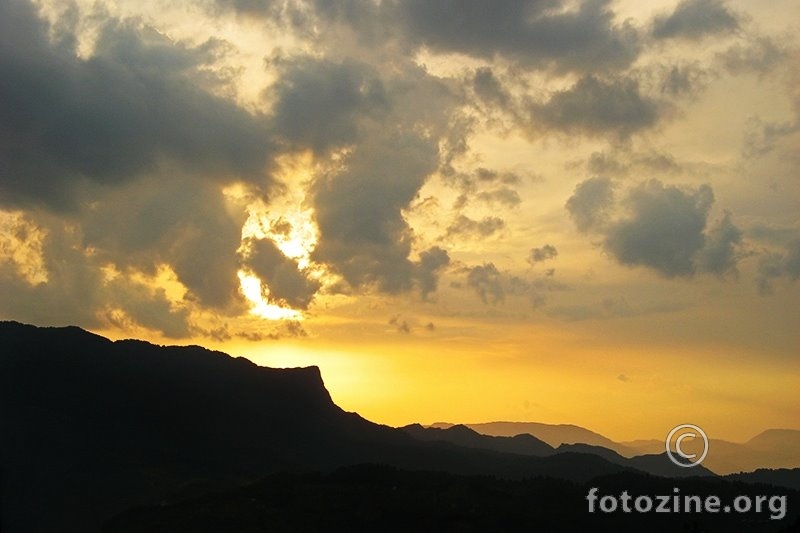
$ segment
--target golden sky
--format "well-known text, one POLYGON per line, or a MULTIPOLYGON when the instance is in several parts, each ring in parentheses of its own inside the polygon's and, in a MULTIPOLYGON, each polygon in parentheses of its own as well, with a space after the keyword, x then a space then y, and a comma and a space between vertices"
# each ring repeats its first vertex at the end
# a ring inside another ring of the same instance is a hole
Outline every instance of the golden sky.
POLYGON ((770 427, 800 428, 800 68, 800 5, 795 1, 506 0, 494 2, 319 0, 41 1, 3 0, 0 11, 0 317, 42 325, 74 324, 115 338, 138 337, 161 343, 202 344, 270 366, 318 365, 335 402, 374 421, 389 424, 507 420, 578 424, 616 439, 660 438, 680 422, 698 424, 713 438, 743 441, 770 427))

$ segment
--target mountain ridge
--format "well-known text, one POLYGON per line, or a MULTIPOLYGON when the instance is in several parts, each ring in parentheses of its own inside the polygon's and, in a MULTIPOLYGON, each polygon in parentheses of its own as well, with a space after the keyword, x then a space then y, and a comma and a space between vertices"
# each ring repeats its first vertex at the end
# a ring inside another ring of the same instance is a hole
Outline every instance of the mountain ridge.
POLYGON ((0 451, 2 531, 96 531, 104 519, 134 505, 157 504, 183 492, 241 485, 276 471, 324 471, 360 463, 383 463, 406 469, 439 470, 468 475, 496 475, 510 478, 541 475, 578 480, 627 470, 597 457, 583 455, 571 459, 530 457, 421 442, 395 428, 369 422, 356 413, 349 413, 334 404, 317 368, 273 369, 258 366, 248 360, 194 346, 160 346, 137 340, 112 341, 77 328, 40 328, 15 322, 0 322, 0 451))
MULTIPOLYGON (((132 507, 173 503, 187 497, 241 487, 278 472, 328 472, 351 465, 382 464, 405 470, 445 472, 458 475, 498 477, 504 479, 548 478, 580 483, 608 475, 642 472, 630 466, 616 464, 596 455, 568 450, 544 458, 461 446, 446 442, 421 442, 402 430, 368 421, 356 413, 346 412, 333 402, 318 367, 279 369, 260 367, 246 359, 196 346, 160 346, 134 339, 113 341, 78 328, 40 328, 15 322, 0 322, 0 517, 2 532, 52 531, 85 533, 99 530, 102 523, 132 507)), ((503 441, 527 445, 538 442, 530 436, 503 441)), ((467 428, 455 428, 454 434, 474 438, 467 428)))

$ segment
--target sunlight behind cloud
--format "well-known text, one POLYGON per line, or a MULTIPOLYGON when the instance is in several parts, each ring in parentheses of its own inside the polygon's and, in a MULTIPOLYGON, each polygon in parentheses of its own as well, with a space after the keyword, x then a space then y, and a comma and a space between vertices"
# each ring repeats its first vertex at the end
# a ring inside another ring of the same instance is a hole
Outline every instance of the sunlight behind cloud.
POLYGON ((255 276, 240 270, 238 275, 241 285, 241 290, 244 295, 251 304, 250 313, 257 316, 270 320, 292 319, 297 320, 302 320, 303 316, 301 312, 271 304, 266 301, 263 294, 261 281, 255 276))
POLYGON ((29 220, 20 212, 0 211, 0 265, 4 262, 11 263, 18 275, 27 281, 31 285, 48 282, 48 275, 43 256, 43 242, 46 236, 46 231, 39 228, 29 220))

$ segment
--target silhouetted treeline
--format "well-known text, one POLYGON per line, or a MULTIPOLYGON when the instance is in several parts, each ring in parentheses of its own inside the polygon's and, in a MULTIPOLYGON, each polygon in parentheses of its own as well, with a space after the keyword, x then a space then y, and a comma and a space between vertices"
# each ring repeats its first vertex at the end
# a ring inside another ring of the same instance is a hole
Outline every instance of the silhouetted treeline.
POLYGON ((670 480, 638 474, 625 473, 602 477, 587 484, 549 478, 512 480, 483 476, 462 476, 440 472, 410 472, 383 465, 361 465, 342 469, 330 474, 276 474, 248 487, 201 497, 172 505, 133 509, 107 522, 105 532, 130 533, 190 531, 199 533, 226 532, 366 531, 375 532, 440 531, 476 532, 525 531, 590 531, 673 532, 680 531, 713 532, 781 532, 798 531, 798 492, 770 487, 697 479, 670 480), (782 495, 787 497, 787 515, 781 520, 770 519, 771 511, 765 505, 763 513, 624 513, 621 509, 613 513, 589 512, 587 497, 590 487, 598 487, 600 495, 619 495, 626 489, 630 495, 673 495, 673 488, 678 487, 682 495, 719 496, 723 503, 732 501, 736 496, 782 495))

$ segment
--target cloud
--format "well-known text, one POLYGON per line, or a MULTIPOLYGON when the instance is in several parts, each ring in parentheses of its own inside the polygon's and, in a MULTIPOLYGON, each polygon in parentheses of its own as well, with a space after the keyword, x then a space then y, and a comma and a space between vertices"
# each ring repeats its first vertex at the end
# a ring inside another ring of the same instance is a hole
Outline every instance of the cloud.
POLYGON ((490 104, 494 104, 504 109, 510 101, 510 96, 505 90, 500 82, 495 76, 491 68, 487 67, 482 67, 477 69, 472 81, 472 86, 477 96, 482 100, 490 104))
POLYGON ((361 137, 361 123, 369 119, 377 120, 388 111, 389 103, 385 88, 377 74, 368 65, 351 60, 339 63, 323 59, 303 57, 279 64, 280 77, 270 91, 271 97, 275 99, 274 114, 271 119, 275 130, 281 138, 300 148, 310 148, 318 153, 353 143, 361 137))
MULTIPOLYGON (((0 301, 0 314, 21 320, 41 324, 66 325, 79 323, 87 327, 99 327, 117 325, 129 330, 135 325, 162 332, 166 337, 179 338, 190 335, 191 326, 187 309, 170 301, 163 288, 154 288, 121 271, 109 279, 101 269, 97 259, 81 245, 81 235, 75 226, 66 226, 57 219, 47 226, 42 242, 42 260, 47 274, 46 279, 32 283, 20 277, 10 262, 0 262, 0 291, 4 296, 0 301)), ((37 225, 42 226, 45 221, 37 220, 37 225)))
POLYGON ((630 303, 624 296, 611 296, 590 304, 557 305, 545 309, 546 314, 552 317, 570 321, 595 320, 606 320, 646 316, 650 315, 676 312, 686 308, 684 303, 664 301, 635 304, 630 303))
POLYGON ((433 141, 410 132, 391 135, 387 138, 377 138, 364 142, 346 160, 343 167, 319 176, 312 185, 312 199, 315 210, 315 219, 319 229, 319 242, 312 255, 312 259, 326 264, 343 277, 347 283, 354 287, 374 285, 380 290, 392 293, 408 290, 412 284, 415 266, 409 259, 412 239, 411 231, 401 212, 409 206, 429 174, 436 169, 438 150, 433 141))
POLYGON ((477 199, 491 205, 498 204, 508 207, 516 207, 522 202, 519 193, 515 190, 508 187, 502 187, 487 191, 483 191, 477 194, 477 199))
POLYGON ((800 238, 789 243, 785 248, 783 252, 770 252, 763 255, 758 263, 757 285, 760 294, 767 295, 773 293, 773 282, 778 279, 785 277, 793 282, 800 279, 800 238))
POLYGON ((398 49, 408 56, 423 48, 439 53, 457 53, 484 59, 502 58, 518 64, 561 71, 585 72, 626 68, 637 58, 641 45, 637 30, 628 23, 617 24, 609 0, 580 0, 575 3, 558 0, 531 2, 524 0, 502 0, 488 5, 477 0, 428 2, 424 0, 409 0, 401 2, 374 2, 370 0, 304 1, 291 1, 278 4, 248 0, 215 0, 217 9, 232 10, 241 14, 263 18, 292 29, 305 38, 341 46, 350 38, 366 48, 398 49), (343 31, 350 34, 346 39, 341 39, 343 31))
POLYGON ((638 131, 654 126, 659 118, 659 103, 640 94, 638 81, 630 78, 615 78, 607 81, 594 76, 583 76, 572 87, 554 93, 546 103, 532 104, 530 110, 533 127, 542 127, 570 133, 580 133, 591 136, 605 135, 611 133, 624 138, 638 131))
POLYGON ((743 142, 742 153, 743 157, 748 158, 755 158, 762 157, 773 151, 783 138, 788 136, 800 130, 800 121, 791 122, 787 121, 779 122, 765 122, 757 117, 753 117, 748 121, 743 142))
POLYGON ((241 229, 245 219, 244 209, 231 207, 216 184, 177 174, 166 180, 156 177, 144 178, 97 195, 94 202, 79 212, 85 245, 92 248, 98 260, 112 263, 122 270, 133 269, 154 273, 160 264, 169 265, 189 291, 188 297, 202 306, 226 312, 234 312, 243 306, 237 274, 241 263, 237 251, 241 242, 241 229))
MULTIPOLYGON (((673 186, 664 186, 659 180, 650 180, 629 191, 625 203, 630 215, 614 223, 607 229, 604 247, 619 262, 626 265, 642 265, 652 268, 667 277, 690 276, 695 272, 695 257, 705 246, 704 230, 708 213, 714 199, 711 187, 704 185, 695 190, 682 190, 673 186)), ((712 253, 711 265, 716 266, 720 258, 712 253)), ((724 239, 730 239, 730 234, 724 234, 724 239)))
POLYGON ((162 288, 153 289, 141 283, 133 283, 123 278, 117 278, 106 284, 104 290, 108 295, 109 304, 115 304, 119 307, 106 310, 105 318, 112 324, 124 330, 131 330, 128 320, 144 327, 161 332, 168 338, 184 338, 190 336, 189 311, 184 307, 176 307, 166 296, 166 291, 162 288))
POLYGON ((530 253, 528 260, 529 263, 533 264, 546 261, 557 257, 558 253, 556 247, 549 244, 547 244, 542 247, 538 248, 533 248, 530 253))
POLYGON ((724 2, 720 0, 682 0, 671 14, 660 15, 654 18, 652 25, 652 34, 657 39, 680 38, 692 40, 698 40, 708 35, 733 31, 739 28, 739 17, 725 6, 724 2))
POLYGON ((707 85, 711 74, 696 64, 689 64, 685 65, 677 65, 665 66, 661 74, 660 89, 662 94, 677 96, 691 95, 695 94, 707 85))
POLYGON ((586 162, 587 170, 591 173, 597 175, 606 175, 619 176, 627 174, 629 170, 629 165, 622 162, 617 158, 604 152, 593 152, 586 162))
POLYGON ((728 212, 716 226, 705 234, 708 212, 714 201, 714 193, 708 185, 703 185, 696 189, 682 189, 672 186, 666 186, 657 180, 650 180, 630 190, 625 203, 630 214, 614 223, 606 230, 604 247, 616 260, 625 265, 642 265, 652 268, 666 277, 691 276, 698 270, 719 275, 735 270, 736 262, 735 246, 741 241, 741 232, 731 221, 728 212))
MULTIPOLYGON (((245 330, 234 333, 236 337, 245 339, 252 342, 259 342, 265 340, 279 340, 287 338, 300 338, 307 337, 308 333, 299 321, 293 320, 281 320, 275 325, 271 325, 264 331, 245 330)), ((226 338, 230 337, 225 330, 226 338)), ((209 336, 209 333, 205 333, 209 336)))
POLYGON ((723 52, 717 54, 717 58, 728 72, 733 75, 754 72, 762 76, 771 72, 778 66, 784 63, 791 55, 788 48, 769 36, 757 36, 743 43, 738 42, 723 52))
POLYGON ((718 221, 716 225, 707 232, 703 249, 698 252, 695 262, 700 270, 721 276, 730 272, 736 272, 736 265, 738 258, 736 254, 736 246, 740 244, 742 239, 743 232, 731 222, 731 214, 726 211, 722 219, 718 221))
POLYGON ((573 194, 567 201, 565 206, 579 231, 586 232, 603 225, 607 219, 609 210, 613 204, 614 198, 614 187, 612 181, 605 177, 593 177, 582 182, 577 185, 573 194))
POLYGON ((252 240, 245 245, 251 249, 243 264, 257 275, 268 290, 267 300, 277 305, 286 305, 295 309, 307 309, 313 298, 320 287, 320 283, 316 280, 309 278, 306 273, 301 271, 296 260, 286 257, 272 240, 266 239, 252 240))
POLYGON ((0 139, 0 204, 7 206, 39 205, 58 210, 75 210, 88 186, 112 187, 129 182, 170 163, 196 175, 222 182, 244 180, 266 189, 269 183, 265 173, 271 154, 265 122, 228 101, 198 87, 209 77, 199 69, 212 62, 222 51, 220 42, 212 41, 196 46, 176 43, 140 23, 106 18, 99 26, 95 53, 87 58, 79 57, 67 38, 55 43, 48 39, 48 25, 38 18, 30 3, 19 1, 0 3, 0 80, 0 139))
POLYGON ((619 153, 593 152, 586 162, 586 168, 592 174, 601 176, 618 177, 626 176, 634 171, 651 173, 668 174, 675 173, 681 170, 681 166, 671 154, 654 151, 647 151, 640 153, 619 153))
POLYGON ((451 262, 448 253, 437 245, 420 253, 420 257, 419 261, 415 266, 414 276, 418 283, 421 293, 422 299, 427 300, 430 293, 435 292, 438 284, 438 277, 441 271, 451 262))
POLYGON ((503 288, 501 274, 492 262, 487 264, 472 267, 467 270, 467 285, 471 288, 475 290, 484 304, 490 304, 494 305, 505 300, 505 292, 503 288))
POLYGON ((404 334, 411 334, 411 324, 406 319, 401 319, 400 315, 395 315, 390 318, 388 323, 396 327, 397 332, 404 334))
POLYGON ((500 172, 486 168, 480 167, 473 172, 455 172, 443 176, 445 183, 461 191, 461 193, 454 204, 454 209, 463 209, 471 200, 475 199, 491 206, 499 205, 509 207, 516 207, 522 202, 520 194, 512 187, 521 183, 522 179, 519 175, 512 172, 500 172))
POLYGON ((478 0, 430 2, 426 0, 410 0, 395 4, 383 3, 396 9, 397 20, 404 26, 404 32, 409 42, 422 44, 437 52, 454 52, 491 60, 499 56, 524 65, 585 72, 625 67, 631 64, 639 53, 639 40, 636 30, 628 24, 616 25, 607 0, 588 0, 578 2, 576 9, 569 9, 565 1, 532 2, 521 0, 504 0, 487 4, 478 0))
POLYGON ((458 235, 477 238, 483 238, 488 237, 501 230, 505 227, 505 221, 498 217, 487 216, 480 220, 474 220, 464 215, 459 215, 447 229, 446 233, 446 237, 450 237, 458 235))
POLYGON ((597 232, 603 237, 603 247, 608 254, 621 264, 647 266, 667 277, 688 277, 699 271, 720 276, 736 272, 736 265, 741 256, 738 251, 743 233, 732 221, 730 213, 726 211, 721 219, 712 227, 707 229, 707 218, 715 197, 711 188, 708 184, 695 188, 683 188, 665 185, 657 179, 652 179, 629 189, 620 206, 626 211, 612 220, 611 215, 619 210, 614 199, 612 182, 609 178, 595 177, 580 183, 565 205, 578 229, 583 232, 597 232))

